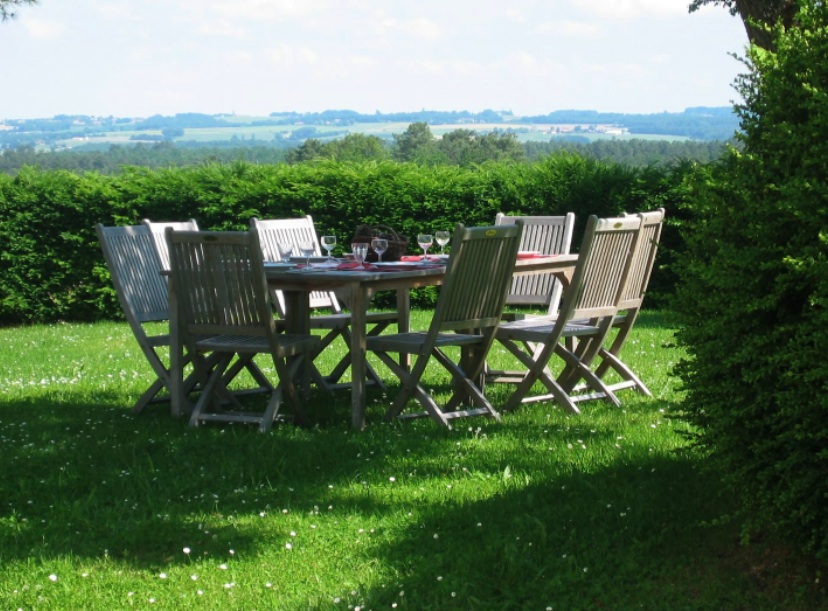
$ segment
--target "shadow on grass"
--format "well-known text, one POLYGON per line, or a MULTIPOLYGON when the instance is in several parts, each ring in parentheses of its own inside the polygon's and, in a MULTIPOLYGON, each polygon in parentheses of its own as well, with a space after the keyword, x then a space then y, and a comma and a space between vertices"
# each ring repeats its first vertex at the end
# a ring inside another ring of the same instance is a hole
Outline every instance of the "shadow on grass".
POLYGON ((513 487, 508 493, 477 502, 446 504, 421 509, 421 520, 390 546, 375 550, 376 555, 394 566, 401 578, 395 589, 368 593, 366 601, 381 608, 400 601, 398 591, 414 592, 432 608, 492 608, 503 609, 552 608, 556 609, 707 608, 710 601, 721 600, 721 589, 730 586, 715 577, 714 545, 724 529, 701 527, 699 520, 715 518, 724 505, 707 486, 708 479, 697 476, 691 460, 677 457, 645 460, 633 465, 613 465, 596 473, 577 473, 513 487), (664 563, 669 563, 676 575, 676 583, 663 583, 664 563), (673 600, 664 599, 668 591, 673 600))
MULTIPOLYGON (((728 552, 738 546, 732 526, 702 526, 731 508, 711 476, 697 472, 698 457, 648 449, 645 442, 626 453, 614 450, 618 433, 612 421, 565 417, 548 406, 532 406, 533 417, 506 415, 502 424, 474 418, 447 432, 429 421, 383 424, 382 417, 397 388, 368 390, 368 430, 350 431, 350 393, 315 394, 307 407, 319 424, 308 430, 285 425, 264 436, 249 426, 187 428, 186 421, 170 419, 168 403, 155 404, 138 417, 131 415, 123 392, 85 394, 69 388, 38 392, 0 404, 0 562, 61 557, 98 560, 107 556, 136 571, 155 571, 187 561, 181 549, 189 546, 208 558, 227 558, 228 550, 250 557, 263 556, 290 537, 286 520, 255 521, 260 513, 312 514, 320 507, 335 506, 337 518, 388 525, 395 532, 365 539, 365 546, 351 551, 355 563, 374 564, 394 580, 365 586, 361 601, 376 609, 401 602, 400 590, 424 608, 573 609, 615 608, 771 608, 760 592, 747 601, 743 593, 757 590, 751 576, 725 567, 728 552), (390 475, 432 486, 427 496, 362 493, 358 483, 387 484, 390 475), (578 462, 579 439, 607 453, 597 466, 578 462), (468 492, 494 479, 500 481, 490 494, 468 492), (433 493, 434 481, 448 489, 443 495, 433 493), (414 517, 404 521, 397 517, 409 509, 414 517)), ((663 402, 637 398, 628 402, 631 418, 646 418, 665 406, 663 402)), ((664 324, 643 315, 642 326, 664 324)))

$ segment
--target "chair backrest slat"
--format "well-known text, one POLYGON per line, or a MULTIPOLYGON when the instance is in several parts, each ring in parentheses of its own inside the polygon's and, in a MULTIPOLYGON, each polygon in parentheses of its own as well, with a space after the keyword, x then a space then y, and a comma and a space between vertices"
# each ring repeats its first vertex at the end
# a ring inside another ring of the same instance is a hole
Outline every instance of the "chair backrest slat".
POLYGON ((165 234, 167 227, 177 231, 199 231, 198 223, 193 219, 177 222, 156 222, 149 219, 143 219, 142 224, 148 228, 152 235, 162 266, 164 270, 170 270, 169 254, 165 234))
POLYGON ((619 309, 627 309, 641 306, 653 268, 662 230, 665 213, 664 208, 638 214, 642 219, 642 236, 632 260, 629 278, 619 304, 619 309))
POLYGON ((641 237, 641 218, 632 216, 600 219, 592 215, 588 220, 571 285, 565 296, 561 309, 561 319, 568 320, 572 318, 587 319, 614 314, 625 286, 632 259, 632 255, 641 237))
POLYGON ((210 334, 265 336, 276 332, 271 312, 260 246, 255 232, 209 232, 175 231, 169 229, 166 235, 170 256, 172 275, 188 332, 195 335, 210 334))
POLYGON ((432 323, 431 333, 454 329, 477 329, 497 326, 502 314, 507 290, 513 274, 517 252, 519 248, 522 223, 511 225, 465 228, 462 224, 458 224, 452 240, 452 250, 432 323))
POLYGON ((169 319, 168 291, 166 279, 161 275, 162 267, 151 233, 144 225, 113 227, 108 227, 98 224, 96 230, 111 277, 123 311, 135 332, 143 322, 158 321, 165 321, 169 319))
MULTIPOLYGON (((255 228, 258 232, 263 254, 264 260, 269 261, 280 261, 278 244, 290 244, 294 246, 294 255, 299 256, 298 246, 302 242, 309 241, 314 243, 316 256, 320 255, 320 247, 312 217, 308 215, 303 217, 282 219, 272 219, 262 220, 255 217, 251 218, 250 223, 251 228, 255 228)), ((330 308, 335 312, 339 312, 341 307, 334 293, 330 292, 315 291, 310 294, 310 308, 314 309, 323 308, 330 308)), ((284 296, 277 290, 274 301, 280 316, 285 317, 284 296)))
MULTIPOLYGON (((497 213, 495 225, 513 224, 519 220, 524 224, 519 251, 537 251, 542 254, 568 254, 570 250, 575 220, 574 212, 559 216, 522 216, 497 213)), ((514 305, 538 305, 547 306, 551 314, 557 311, 562 291, 562 287, 552 274, 533 274, 514 277, 506 303, 514 305)))

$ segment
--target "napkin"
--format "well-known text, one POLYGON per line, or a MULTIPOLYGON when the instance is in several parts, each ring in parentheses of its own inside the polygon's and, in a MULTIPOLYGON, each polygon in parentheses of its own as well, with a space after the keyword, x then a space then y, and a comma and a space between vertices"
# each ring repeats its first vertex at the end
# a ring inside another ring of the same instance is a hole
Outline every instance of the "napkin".
POLYGON ((516 254, 518 259, 523 259, 540 258, 554 256, 556 255, 548 255, 540 253, 520 253, 516 254))
POLYGON ((402 256, 399 261, 406 262, 432 262, 439 263, 444 262, 442 258, 435 256, 429 256, 425 257, 418 255, 413 255, 409 256, 402 256))
POLYGON ((335 269, 339 271, 376 271, 380 269, 373 265, 369 264, 364 265, 356 262, 344 262, 336 266, 335 269))

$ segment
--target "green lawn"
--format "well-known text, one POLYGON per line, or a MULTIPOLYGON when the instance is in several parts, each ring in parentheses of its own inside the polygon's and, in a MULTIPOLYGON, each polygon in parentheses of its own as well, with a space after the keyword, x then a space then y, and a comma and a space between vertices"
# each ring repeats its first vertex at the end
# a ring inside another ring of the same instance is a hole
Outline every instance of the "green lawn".
MULTIPOLYGON (((246 425, 193 428, 169 416, 169 403, 154 404, 138 417, 128 409, 152 378, 126 323, 70 324, 0 330, 0 609, 559 609, 827 609, 823 585, 778 542, 740 546, 737 526, 718 519, 733 507, 714 475, 700 469, 704 458, 687 447, 685 424, 664 417, 670 403, 681 400, 676 381, 667 374, 680 355, 671 345, 673 328, 667 315, 644 314, 625 353, 654 392, 651 399, 626 391, 621 409, 590 402, 581 416, 567 415, 550 403, 527 406, 497 422, 480 418, 464 420, 449 432, 429 420, 383 423, 388 397, 371 391, 367 431, 350 430, 349 393, 314 393, 309 410, 319 424, 307 430, 281 424, 265 435, 246 425)), ((496 404, 505 399, 508 388, 490 390, 496 404)), ((426 314, 419 312, 414 319, 424 326, 426 314)), ((499 352, 494 364, 506 363, 499 352)))

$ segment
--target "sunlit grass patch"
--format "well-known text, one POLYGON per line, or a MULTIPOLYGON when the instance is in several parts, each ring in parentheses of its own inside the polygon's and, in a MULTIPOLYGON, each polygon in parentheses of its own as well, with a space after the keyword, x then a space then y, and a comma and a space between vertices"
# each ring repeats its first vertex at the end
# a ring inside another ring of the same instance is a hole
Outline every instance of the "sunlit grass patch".
MULTIPOLYGON (((751 573, 731 559, 740 549, 735 527, 715 522, 732 507, 715 477, 699 468, 704 459, 687 446, 685 424, 664 418, 668 403, 681 400, 668 368, 677 358, 668 317, 648 313, 625 353, 655 394, 651 399, 626 390, 620 409, 598 402, 584 404, 581 417, 568 414, 550 402, 526 406, 496 422, 485 418, 461 420, 449 431, 426 419, 386 423, 382 416, 398 385, 388 377, 389 393, 369 388, 368 429, 359 433, 350 428, 350 394, 313 392, 307 407, 317 423, 307 429, 279 423, 267 435, 244 425, 187 427, 185 420, 171 419, 167 401, 154 404, 137 417, 129 409, 153 378, 125 324, 61 325, 0 330, 0 448, 0 608, 308 609, 473 608, 525 609, 678 608, 814 609, 825 603, 820 590, 797 575, 770 588, 757 588, 751 573)), ((494 403, 504 400, 508 387, 490 388, 494 403)), ((444 383, 435 369, 426 380, 438 389, 444 383)), ((427 324, 427 313, 418 312, 414 323, 427 324)), ((343 348, 328 357, 332 366, 343 348)))

